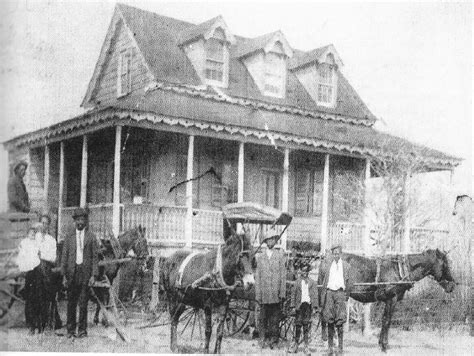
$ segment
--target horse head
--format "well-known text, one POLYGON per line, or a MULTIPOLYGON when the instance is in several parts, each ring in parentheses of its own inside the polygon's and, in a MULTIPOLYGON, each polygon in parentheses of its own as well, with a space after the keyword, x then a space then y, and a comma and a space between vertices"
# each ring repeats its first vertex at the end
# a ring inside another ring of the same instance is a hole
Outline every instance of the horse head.
POLYGON ((147 257, 149 256, 147 240, 146 241, 145 229, 140 226, 125 232, 119 236, 119 241, 121 246, 123 250, 127 255, 131 250, 138 260, 142 262, 141 268, 143 272, 146 271, 146 267, 147 257))
POLYGON ((445 252, 442 252, 438 249, 434 250, 429 250, 424 252, 428 255, 430 267, 429 273, 441 286, 447 293, 451 293, 454 289, 455 285, 456 284, 452 275, 447 255, 445 252))
POLYGON ((244 234, 232 234, 226 241, 223 251, 223 255, 226 260, 223 270, 225 279, 232 279, 234 283, 236 278, 240 279, 245 290, 248 290, 255 282, 252 266, 253 251, 250 239, 244 234))

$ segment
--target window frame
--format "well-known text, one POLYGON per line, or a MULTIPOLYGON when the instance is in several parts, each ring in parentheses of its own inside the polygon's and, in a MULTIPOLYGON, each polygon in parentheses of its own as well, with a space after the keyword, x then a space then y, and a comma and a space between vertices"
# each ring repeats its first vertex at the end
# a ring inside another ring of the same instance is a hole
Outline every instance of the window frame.
POLYGON ((321 106, 334 107, 335 105, 337 93, 336 89, 337 85, 336 74, 336 69, 335 65, 325 62, 318 65, 317 70, 317 83, 316 92, 317 104, 321 106), (322 70, 329 70, 330 76, 330 81, 325 77, 323 81, 322 70), (325 96, 330 96, 329 100, 321 100, 320 95, 321 93, 325 96), (324 91, 324 93, 320 92, 324 91))
POLYGON ((281 200, 282 196, 282 171, 275 169, 263 168, 261 169, 262 179, 262 188, 263 194, 261 198, 263 204, 269 206, 273 206, 268 204, 269 196, 267 195, 268 191, 267 179, 271 174, 275 179, 275 184, 273 192, 274 194, 273 198, 274 202, 273 207, 280 210, 282 204, 281 200))
POLYGON ((264 95, 282 98, 285 97, 286 85, 286 58, 284 54, 279 53, 271 51, 265 54, 264 63, 264 78, 263 89, 264 95), (278 92, 273 91, 267 89, 267 85, 271 86, 276 88, 273 81, 269 84, 268 77, 276 78, 279 82, 278 88, 278 92), (279 63, 271 62, 272 56, 275 56, 281 62, 279 63))
POLYGON ((210 37, 205 44, 204 74, 204 78, 207 84, 211 85, 220 86, 225 86, 227 81, 226 80, 228 61, 228 57, 227 53, 228 49, 225 41, 219 38, 215 37, 210 37), (222 58, 218 58, 211 55, 210 50, 213 42, 221 46, 222 52, 222 58), (216 65, 221 66, 222 70, 220 71, 221 75, 221 80, 208 77, 208 71, 220 73, 218 70, 209 65, 209 63, 216 65))
POLYGON ((121 51, 120 52, 118 60, 117 73, 117 97, 122 97, 130 93, 132 88, 132 75, 131 71, 132 63, 132 48, 128 48, 121 51), (124 74, 127 82, 126 89, 127 90, 123 91, 123 78, 124 74), (126 63, 126 69, 124 72, 124 63, 126 63), (126 61, 123 59, 126 58, 126 61))

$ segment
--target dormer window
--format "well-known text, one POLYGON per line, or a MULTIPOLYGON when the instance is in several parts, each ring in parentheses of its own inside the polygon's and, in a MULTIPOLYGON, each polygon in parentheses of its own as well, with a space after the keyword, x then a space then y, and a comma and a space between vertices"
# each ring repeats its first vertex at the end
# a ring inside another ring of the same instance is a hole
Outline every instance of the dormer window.
POLYGON ((334 67, 325 63, 320 65, 319 71, 318 94, 318 104, 330 106, 334 100, 334 67))
MULTIPOLYGON (((284 54, 279 51, 281 53, 277 53, 272 51, 265 54, 265 66, 264 89, 264 94, 266 95, 278 97, 284 97, 285 92, 286 74, 286 58, 284 54)), ((281 43, 280 45, 279 42, 274 47, 281 47, 281 43)))
POLYGON ((123 96, 131 92, 132 82, 131 71, 132 53, 130 49, 126 49, 120 53, 119 57, 117 81, 117 96, 123 96))
POLYGON ((206 44, 206 66, 205 73, 206 79, 219 82, 223 82, 224 66, 224 53, 225 45, 222 41, 215 38, 210 38, 206 44))
POLYGON ((333 107, 335 104, 337 78, 336 73, 336 67, 334 58, 333 54, 329 53, 326 57, 325 61, 318 65, 318 76, 317 95, 317 99, 318 105, 328 106, 333 107))
POLYGON ((205 71, 204 75, 209 85, 226 86, 226 73, 228 66, 228 49, 224 30, 221 28, 216 28, 211 38, 206 41, 205 47, 206 51, 205 71))

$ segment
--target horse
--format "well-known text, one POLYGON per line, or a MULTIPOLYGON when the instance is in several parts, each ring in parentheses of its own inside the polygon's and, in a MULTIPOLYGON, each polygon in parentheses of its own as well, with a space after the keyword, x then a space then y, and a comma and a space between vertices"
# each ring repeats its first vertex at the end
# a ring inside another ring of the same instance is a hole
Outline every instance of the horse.
MULTIPOLYGON (((412 283, 420 280, 427 276, 432 276, 448 294, 454 290, 455 284, 450 268, 446 252, 430 249, 417 254, 387 256, 380 258, 370 258, 348 253, 343 253, 341 258, 349 263, 351 271, 349 272, 355 285, 350 295, 355 300, 363 303, 380 302, 385 302, 381 331, 379 337, 379 345, 382 351, 386 352, 388 345, 388 332, 391 324, 391 320, 397 301, 402 300, 406 291, 412 288, 412 283), (373 285, 356 285, 359 283, 370 283, 373 285), (380 282, 388 284, 382 285, 376 285, 380 282)), ((321 320, 323 340, 327 341, 327 324, 321 320)), ((322 284, 322 279, 318 278, 318 284, 322 284)))
MULTIPOLYGON (((105 263, 116 259, 120 259, 126 257, 129 251, 133 251, 137 259, 143 261, 143 269, 148 253, 147 241, 145 237, 145 230, 140 226, 119 235, 118 239, 112 238, 108 240, 102 240, 102 247, 99 254, 99 259, 103 265, 99 267, 99 281, 105 280, 110 288, 121 267, 121 263, 105 263)), ((96 326, 99 322, 100 304, 108 307, 110 294, 107 288, 99 287, 94 287, 92 300, 96 305, 96 311, 93 319, 96 326)), ((102 323, 107 327, 108 321, 104 313, 102 323)))
POLYGON ((240 284, 247 290, 255 283, 253 275, 252 264, 253 255, 251 242, 247 236, 234 233, 225 240, 224 244, 220 245, 215 249, 205 252, 193 252, 185 250, 179 250, 167 258, 162 257, 160 261, 159 284, 160 294, 166 298, 171 321, 170 346, 172 352, 177 352, 178 348, 177 341, 177 326, 181 315, 188 306, 205 311, 205 342, 204 351, 209 354, 209 347, 212 330, 212 313, 214 309, 219 309, 219 315, 216 342, 214 352, 220 354, 225 320, 229 303, 230 291, 240 284))

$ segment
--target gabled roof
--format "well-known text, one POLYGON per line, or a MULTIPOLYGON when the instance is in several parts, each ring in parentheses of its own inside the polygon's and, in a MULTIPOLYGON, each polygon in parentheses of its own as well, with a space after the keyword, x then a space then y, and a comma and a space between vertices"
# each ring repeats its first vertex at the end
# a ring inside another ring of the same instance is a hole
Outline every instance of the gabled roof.
POLYGON ((226 40, 231 43, 235 43, 235 38, 229 30, 222 17, 220 15, 216 17, 209 20, 198 25, 192 26, 188 28, 181 33, 179 37, 179 44, 182 45, 193 41, 201 37, 207 40, 211 37, 215 29, 219 27, 223 29, 225 33, 226 40))
POLYGON ((278 41, 282 43, 285 53, 289 57, 293 57, 293 51, 291 48, 282 32, 278 30, 255 38, 249 39, 242 39, 238 44, 232 56, 239 58, 244 57, 253 53, 259 50, 263 50, 267 54, 272 48, 274 43, 278 41))
MULTIPOLYGON (((138 9, 127 5, 117 4, 113 20, 122 19, 151 73, 150 75, 158 82, 170 83, 180 86, 200 88, 205 92, 215 93, 215 88, 203 88, 203 84, 180 44, 184 33, 190 38, 197 33, 201 33, 220 20, 219 17, 210 20, 198 25, 138 9)), ((240 51, 247 52, 257 47, 263 47, 277 35, 278 31, 252 39, 235 36, 235 44, 230 46, 229 81, 228 87, 218 89, 230 97, 261 101, 265 103, 293 107, 298 107, 303 110, 312 110, 318 113, 335 114, 348 117, 355 123, 366 124, 367 121, 374 123, 376 119, 354 90, 347 82, 339 70, 338 74, 340 79, 338 87, 338 99, 335 109, 317 105, 293 73, 288 72, 287 83, 287 92, 285 98, 268 97, 262 94, 247 69, 238 56, 240 51)), ((103 61, 107 53, 115 23, 111 23, 101 54, 82 105, 86 107, 96 106, 91 101, 94 89, 97 84, 103 61)), ((294 50, 294 53, 302 54, 305 52, 294 50)))
POLYGON ((290 69, 294 69, 317 62, 319 63, 323 61, 327 53, 332 53, 334 56, 336 64, 340 67, 343 65, 342 61, 335 48, 332 44, 330 44, 307 52, 299 51, 295 51, 294 57, 290 60, 289 67, 290 69))

